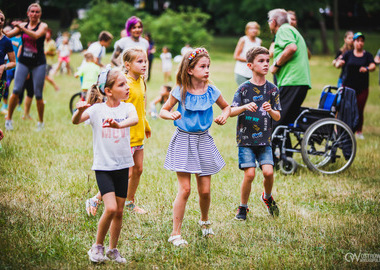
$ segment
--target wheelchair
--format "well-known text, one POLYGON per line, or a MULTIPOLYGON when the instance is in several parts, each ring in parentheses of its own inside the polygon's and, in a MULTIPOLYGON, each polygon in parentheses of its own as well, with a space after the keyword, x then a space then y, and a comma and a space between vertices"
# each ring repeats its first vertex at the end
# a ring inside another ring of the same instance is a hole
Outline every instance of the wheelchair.
POLYGON ((336 118, 337 110, 339 110, 343 89, 332 86, 325 86, 322 91, 319 109, 301 107, 299 115, 292 124, 277 126, 273 132, 272 137, 272 146, 274 153, 274 159, 275 167, 280 169, 281 173, 286 174, 293 174, 299 166, 306 167, 312 171, 327 174, 333 174, 341 172, 345 170, 353 163, 356 152, 356 141, 353 133, 350 127, 344 122, 336 118), (296 158, 294 154, 301 153, 302 161, 296 158))

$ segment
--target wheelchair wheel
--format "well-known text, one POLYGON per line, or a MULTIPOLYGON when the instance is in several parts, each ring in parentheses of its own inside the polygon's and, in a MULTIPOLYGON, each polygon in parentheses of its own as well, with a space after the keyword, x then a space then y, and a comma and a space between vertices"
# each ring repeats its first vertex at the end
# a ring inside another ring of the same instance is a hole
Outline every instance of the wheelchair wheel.
POLYGON ((341 172, 348 168, 352 163, 355 157, 356 151, 356 141, 353 133, 349 127, 343 122, 337 119, 330 119, 326 118, 317 121, 310 126, 306 131, 303 138, 301 146, 301 152, 303 160, 310 170, 326 174, 333 174, 341 172))
POLYGON ((280 170, 282 174, 287 175, 293 174, 296 172, 298 165, 296 161, 292 158, 291 157, 287 157, 286 160, 280 160, 279 164, 280 170))
POLYGON ((81 99, 81 92, 79 92, 75 94, 71 97, 69 104, 70 113, 72 114, 74 113, 76 109, 76 105, 81 99))

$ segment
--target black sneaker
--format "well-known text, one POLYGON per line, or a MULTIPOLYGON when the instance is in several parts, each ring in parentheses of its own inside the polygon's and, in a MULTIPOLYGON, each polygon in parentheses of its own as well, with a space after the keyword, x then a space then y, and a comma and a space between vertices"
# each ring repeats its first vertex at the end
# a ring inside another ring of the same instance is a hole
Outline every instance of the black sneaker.
POLYGON ((261 199, 267 207, 268 213, 273 216, 278 216, 279 214, 279 210, 272 196, 268 199, 265 199, 264 196, 264 192, 261 196, 261 199))
POLYGON ((240 220, 241 221, 246 220, 247 216, 247 214, 249 211, 249 209, 245 207, 241 206, 239 206, 237 213, 235 217, 236 220, 240 220))

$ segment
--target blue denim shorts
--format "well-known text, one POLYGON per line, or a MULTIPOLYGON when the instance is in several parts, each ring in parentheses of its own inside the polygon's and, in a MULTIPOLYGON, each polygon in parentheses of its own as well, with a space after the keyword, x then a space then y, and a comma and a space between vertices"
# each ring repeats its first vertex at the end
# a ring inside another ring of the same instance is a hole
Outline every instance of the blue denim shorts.
POLYGON ((256 168, 256 160, 261 168, 262 165, 268 164, 273 166, 274 165, 273 158, 272 147, 268 145, 266 146, 252 146, 242 147, 244 146, 239 147, 238 158, 239 156, 239 167, 240 169, 251 168, 251 167, 256 168))

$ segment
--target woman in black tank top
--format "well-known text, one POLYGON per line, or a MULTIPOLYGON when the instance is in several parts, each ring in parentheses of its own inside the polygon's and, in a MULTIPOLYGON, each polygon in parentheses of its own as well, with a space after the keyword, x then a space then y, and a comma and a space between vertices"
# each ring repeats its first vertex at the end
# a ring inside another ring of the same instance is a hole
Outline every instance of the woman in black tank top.
POLYGON ((24 83, 28 74, 31 73, 33 80, 34 92, 36 99, 39 121, 37 127, 38 131, 42 130, 44 126, 43 120, 44 110, 44 104, 42 94, 45 78, 45 71, 46 61, 44 51, 44 40, 48 27, 46 23, 40 21, 41 15, 41 8, 39 4, 34 3, 29 6, 27 11, 28 21, 27 23, 18 21, 13 22, 14 29, 7 33, 7 37, 12 37, 18 34, 22 34, 22 49, 16 68, 15 79, 15 83, 12 95, 9 102, 9 109, 6 121, 6 129, 11 130, 13 129, 12 115, 17 104, 18 104, 19 96, 23 88, 24 83))

